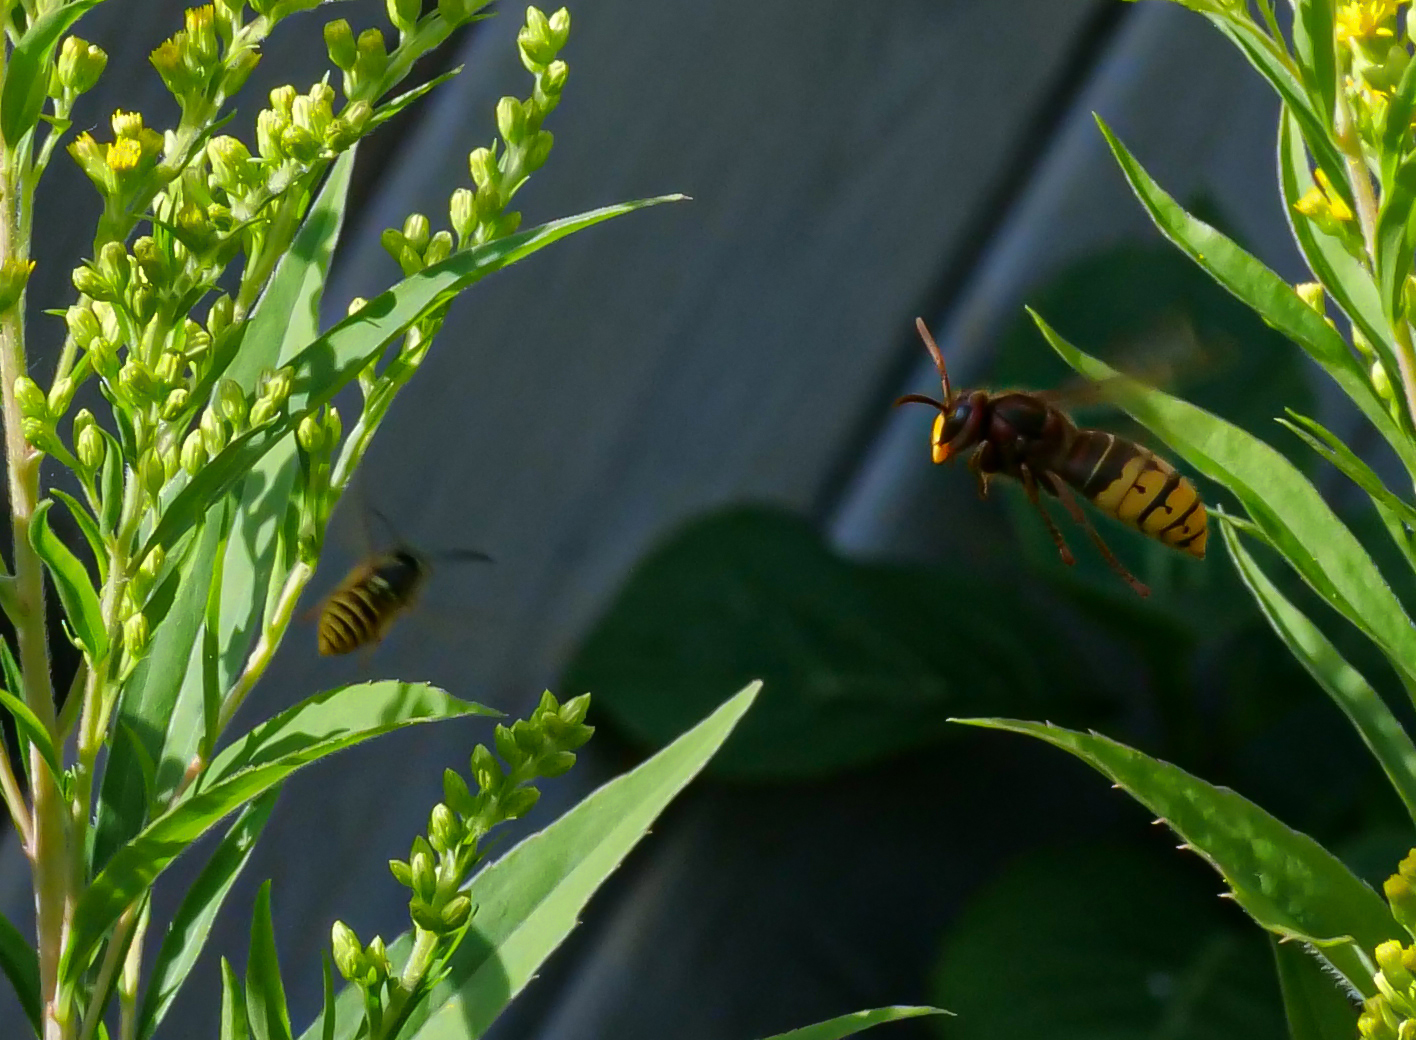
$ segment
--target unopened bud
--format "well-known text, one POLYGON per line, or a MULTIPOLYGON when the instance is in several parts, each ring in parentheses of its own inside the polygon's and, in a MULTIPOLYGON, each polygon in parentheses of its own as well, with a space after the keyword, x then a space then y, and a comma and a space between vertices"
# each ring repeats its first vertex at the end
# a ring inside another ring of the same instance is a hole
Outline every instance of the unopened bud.
POLYGON ((71 377, 61 377, 52 385, 46 401, 47 411, 49 416, 56 419, 66 414, 77 386, 71 377))
POLYGON ((10 258, 0 264, 0 313, 10 310, 19 302, 35 265, 35 261, 10 258))
POLYGON ((222 378, 218 383, 216 397, 217 409, 224 419, 238 429, 244 425, 247 415, 248 407, 240 385, 230 378, 222 378))
POLYGON ((163 404, 161 411, 162 418, 170 422, 179 418, 185 410, 189 399, 189 391, 185 388, 179 387, 172 390, 167 396, 163 404))
POLYGON ((143 613, 138 612, 131 615, 123 625, 123 642, 124 648, 133 659, 140 659, 146 655, 150 643, 151 635, 149 622, 143 613))
POLYGON ((412 248, 421 254, 428 244, 430 233, 430 222, 424 214, 414 213, 407 217, 402 229, 402 234, 412 248))
POLYGON ((324 428, 314 415, 306 415, 297 426, 296 437, 297 443, 300 449, 309 455, 317 455, 322 451, 324 443, 324 428))
POLYGON ((203 437, 203 442, 209 456, 214 456, 220 453, 227 443, 227 431, 225 425, 215 411, 209 406, 204 412, 199 427, 203 437))
POLYGON ((476 222, 473 192, 466 188, 459 188, 454 191, 450 199, 449 210, 450 222, 460 242, 466 240, 471 234, 476 222))
POLYGON ((340 974, 348 981, 357 981, 366 973, 367 966, 362 947, 354 931, 340 920, 333 923, 331 936, 333 959, 340 974))
POLYGON ((102 49, 75 36, 70 36, 65 39, 60 51, 57 67, 59 80, 67 90, 76 95, 87 92, 94 86, 106 66, 107 56, 102 49))
POLYGON ((441 922, 446 930, 454 931, 462 927, 470 919, 472 908, 470 898, 465 895, 457 895, 448 901, 441 913, 441 922))
POLYGON ((44 419, 48 417, 46 396, 33 379, 28 376, 22 375, 16 378, 14 385, 14 394, 22 416, 44 419))
POLYGON ((431 812, 428 830, 429 839, 434 849, 440 852, 447 852, 457 846, 464 834, 463 828, 450 808, 442 803, 437 803, 431 812))
POLYGON ((180 455, 180 463, 183 470, 190 476, 195 476, 207 462, 207 454, 203 432, 199 429, 195 429, 188 433, 183 443, 180 455))
POLYGON ((157 387, 153 378, 141 361, 131 356, 123 365, 118 376, 119 387, 128 397, 137 402, 145 402, 155 394, 157 387))
POLYGON ((443 229, 432 236, 423 254, 423 261, 426 266, 431 266, 447 259, 452 252, 454 243, 451 234, 443 229))
POLYGON ((332 63, 341 70, 347 72, 353 69, 358 55, 354 36, 349 22, 344 19, 336 19, 325 24, 323 32, 326 47, 332 63))
POLYGON ((496 120, 499 132, 508 145, 519 142, 526 132, 526 113, 523 106, 519 100, 510 96, 504 96, 499 102, 496 109, 496 120))
POLYGON ((495 184, 499 176, 495 153, 491 148, 479 147, 469 152, 469 172, 479 194, 485 192, 488 187, 495 184))
POLYGON ((359 35, 356 42, 357 54, 354 73, 361 81, 375 83, 381 79, 387 67, 388 56, 382 32, 375 28, 365 30, 359 35))
POLYGON ((533 171, 541 168, 548 158, 554 143, 553 135, 548 131, 540 130, 535 135, 526 151, 525 164, 528 170, 533 171))
POLYGON ((90 415, 90 424, 79 430, 77 416, 76 421, 75 445, 79 462, 87 472, 96 472, 102 466, 106 456, 107 447, 106 440, 93 423, 90 415))

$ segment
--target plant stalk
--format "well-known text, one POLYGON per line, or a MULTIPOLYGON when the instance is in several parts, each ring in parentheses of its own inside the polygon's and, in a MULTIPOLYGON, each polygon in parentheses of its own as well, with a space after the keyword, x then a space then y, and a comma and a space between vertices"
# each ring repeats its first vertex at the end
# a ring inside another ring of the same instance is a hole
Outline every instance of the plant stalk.
MULTIPOLYGON (((27 369, 23 317, 25 302, 24 296, 0 317, 0 395, 8 476, 14 559, 14 624, 26 704, 58 745, 58 740, 47 637, 43 568, 29 540, 30 525, 39 499, 40 454, 25 441, 14 385, 27 369)), ((58 972, 70 907, 66 811, 59 789, 37 749, 31 748, 33 807, 31 858, 33 865, 43 1040, 64 1040, 66 1031, 58 1004, 58 972)), ((28 243, 21 233, 24 196, 20 188, 25 175, 22 157, 7 149, 0 172, 0 263, 19 263, 28 259, 28 243)))

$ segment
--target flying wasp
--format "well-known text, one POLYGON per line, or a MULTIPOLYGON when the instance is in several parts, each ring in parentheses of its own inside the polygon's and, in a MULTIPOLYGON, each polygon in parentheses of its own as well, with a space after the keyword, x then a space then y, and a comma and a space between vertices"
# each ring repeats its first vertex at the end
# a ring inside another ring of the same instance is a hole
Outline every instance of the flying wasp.
POLYGON ((1039 489, 1059 499, 1073 520, 1084 528, 1110 567, 1142 597, 1150 590, 1124 567, 1089 521, 1073 493, 1074 489, 1105 513, 1170 546, 1203 559, 1208 534, 1206 510, 1194 485, 1167 461, 1133 441, 1099 429, 1080 428, 1053 402, 1059 395, 1016 391, 993 394, 982 390, 952 392, 943 356, 922 319, 916 318, 916 327, 941 376, 943 400, 910 393, 894 403, 924 403, 939 410, 931 434, 932 461, 939 464, 972 449, 967 461, 978 482, 980 496, 986 498, 990 477, 1000 474, 1017 479, 1046 524, 1065 564, 1076 562, 1064 538, 1041 501, 1039 489))
MULTIPOLYGON (((366 647, 371 648, 383 639, 399 616, 412 607, 432 572, 430 557, 399 541, 392 549, 375 553, 355 566, 318 607, 317 643, 320 655, 343 655, 366 647)), ((489 555, 473 550, 461 550, 438 554, 438 559, 491 562, 489 555)), ((388 521, 380 514, 374 513, 390 528, 388 521)))

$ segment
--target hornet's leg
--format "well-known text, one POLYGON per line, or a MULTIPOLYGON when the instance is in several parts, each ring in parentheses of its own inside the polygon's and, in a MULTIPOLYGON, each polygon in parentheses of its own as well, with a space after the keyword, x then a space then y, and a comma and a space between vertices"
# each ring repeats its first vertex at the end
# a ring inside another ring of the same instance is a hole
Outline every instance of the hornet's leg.
POLYGON ((1063 563, 1070 566, 1076 562, 1063 536, 1040 500, 1036 479, 1030 468, 1024 465, 1019 467, 1022 484, 1029 500, 1042 517, 1056 545, 1063 563))
POLYGON ((1106 562, 1128 585, 1142 597, 1147 597, 1150 593, 1149 588, 1135 577, 1119 560, 1090 522, 1085 513, 1064 481, 1054 473, 1044 473, 1045 478, 1073 519, 1084 528, 1101 553, 1106 562))
POLYGON ((970 471, 976 478, 978 487, 978 493, 981 500, 986 500, 988 495, 989 481, 990 474, 984 470, 983 466, 987 455, 991 454, 990 445, 985 441, 975 451, 971 453, 967 461, 967 465, 970 471))

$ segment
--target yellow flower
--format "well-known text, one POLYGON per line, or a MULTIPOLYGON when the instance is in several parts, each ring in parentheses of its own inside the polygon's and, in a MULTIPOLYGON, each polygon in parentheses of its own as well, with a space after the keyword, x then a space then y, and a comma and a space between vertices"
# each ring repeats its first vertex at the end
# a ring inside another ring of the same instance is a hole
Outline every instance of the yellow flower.
POLYGON ((1329 211, 1336 220, 1343 222, 1354 220, 1354 213, 1334 188, 1326 173, 1320 167, 1314 171, 1316 179, 1321 187, 1326 199, 1329 211))
POLYGON ((1361 42, 1378 38, 1390 38, 1395 36, 1393 23, 1398 6, 1398 0, 1352 0, 1339 8, 1336 18, 1335 35, 1337 43, 1361 42))
POLYGON ((150 61, 161 75, 167 76, 182 68, 183 64, 183 44, 185 40, 185 34, 180 34, 166 40, 150 53, 150 61))
POLYGON ((137 168, 143 157, 141 146, 137 140, 132 138, 121 138, 108 146, 106 160, 108 167, 116 173, 121 174, 130 172, 137 168))
POLYGON ((112 118, 112 125, 116 138, 137 138, 141 133, 144 127, 143 118, 140 113, 116 110, 112 118))

